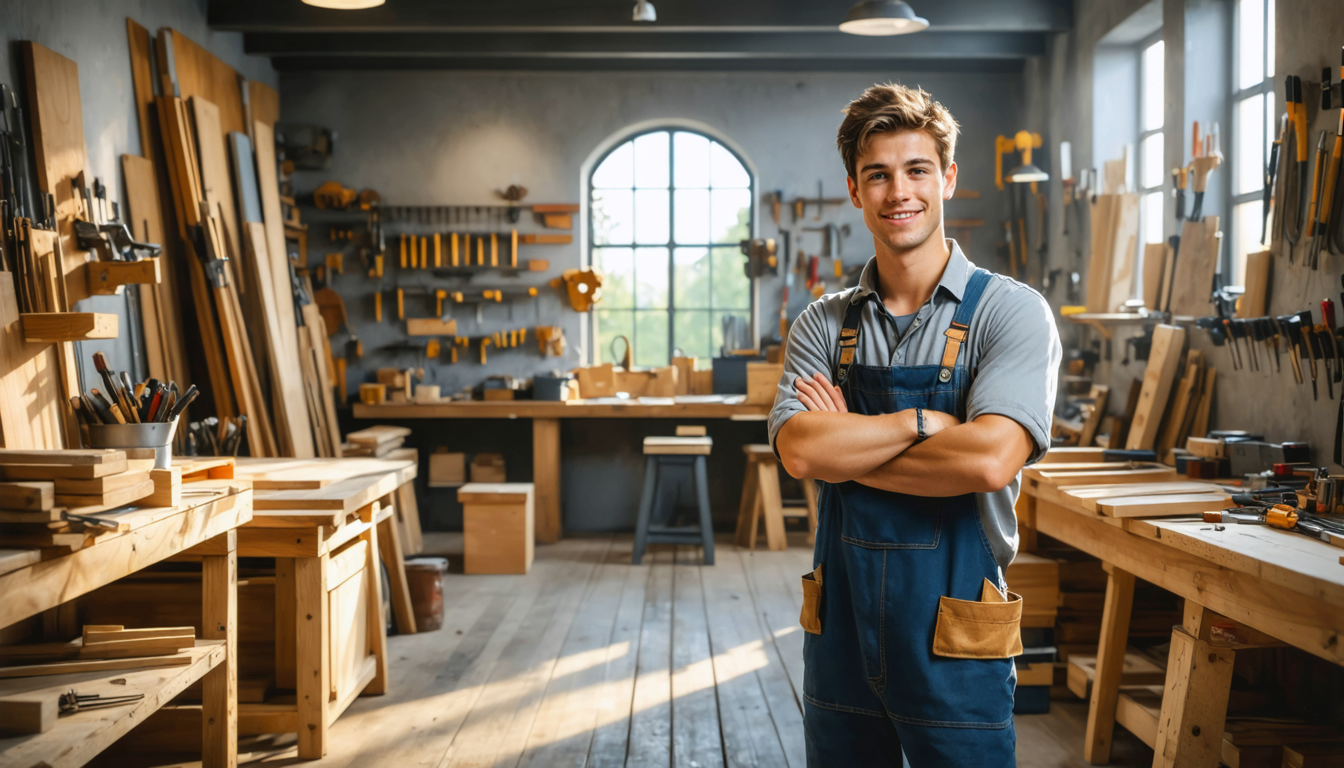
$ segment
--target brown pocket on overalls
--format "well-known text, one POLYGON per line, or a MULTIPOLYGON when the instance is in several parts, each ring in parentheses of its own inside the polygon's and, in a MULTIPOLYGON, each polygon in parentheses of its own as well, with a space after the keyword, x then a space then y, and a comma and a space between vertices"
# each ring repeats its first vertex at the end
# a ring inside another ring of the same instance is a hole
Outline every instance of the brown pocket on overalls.
POLYGON ((800 617, 800 623, 803 629, 808 633, 820 635, 822 631, 820 619, 820 607, 822 596, 822 566, 818 565, 814 571, 802 576, 801 581, 802 585, 803 599, 800 617))
POLYGON ((1010 591, 1006 597, 986 578, 982 587, 982 596, 979 602, 954 599, 946 596, 940 597, 932 652, 938 656, 955 658, 998 659, 1019 655, 1023 652, 1020 633, 1022 597, 1010 591))

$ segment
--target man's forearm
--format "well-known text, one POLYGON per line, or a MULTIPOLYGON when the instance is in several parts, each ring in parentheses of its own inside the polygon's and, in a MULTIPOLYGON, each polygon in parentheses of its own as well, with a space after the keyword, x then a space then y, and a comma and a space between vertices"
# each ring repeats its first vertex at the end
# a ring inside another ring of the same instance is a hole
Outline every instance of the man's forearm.
POLYGON ((877 489, 928 497, 950 497, 972 492, 989 493, 1005 487, 1027 461, 1032 449, 1031 437, 1020 425, 1004 417, 990 416, 944 430, 913 446, 854 480, 877 489))
POLYGON ((851 413, 805 412, 796 414, 782 426, 775 440, 786 470, 795 477, 819 479, 828 482, 843 482, 857 478, 888 462, 912 445, 917 440, 917 428, 911 410, 871 416, 851 413))

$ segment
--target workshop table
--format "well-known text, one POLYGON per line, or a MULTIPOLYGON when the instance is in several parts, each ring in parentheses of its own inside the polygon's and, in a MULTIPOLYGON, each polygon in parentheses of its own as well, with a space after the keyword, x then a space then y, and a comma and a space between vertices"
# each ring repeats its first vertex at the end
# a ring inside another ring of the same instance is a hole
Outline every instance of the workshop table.
POLYGON ((412 403, 354 404, 354 418, 381 420, 417 419, 531 419, 533 431, 533 481, 535 492, 536 537, 538 542, 553 543, 561 538, 561 474, 560 419, 725 419, 737 421, 765 421, 771 405, 717 402, 650 403, 633 400, 621 403, 583 401, 518 401, 443 401, 435 403, 412 403))
POLYGON ((414 480, 418 468, 414 461, 356 458, 348 459, 238 459, 237 476, 252 481, 255 507, 252 518, 238 533, 238 554, 276 559, 275 687, 295 690, 294 700, 239 704, 239 733, 244 734, 296 732, 300 759, 319 759, 326 754, 328 728, 359 695, 387 693, 386 627, 382 613, 380 561, 387 565, 394 614, 401 632, 414 633, 415 627, 394 511, 398 491, 414 480))
POLYGON ((1308 537, 1263 526, 1243 525, 1214 526, 1192 518, 1118 519, 1095 513, 1039 476, 1049 465, 1025 469, 1017 508, 1024 551, 1033 548, 1036 534, 1044 534, 1103 560, 1108 576, 1083 756, 1094 765, 1109 762, 1114 723, 1120 722, 1155 749, 1154 766, 1216 767, 1224 748, 1223 734, 1236 649, 1289 645, 1340 665, 1344 660, 1344 572, 1339 549, 1308 537), (1136 577, 1185 598, 1184 622, 1174 628, 1160 713, 1121 696, 1120 685, 1136 577), (1239 640, 1231 645, 1210 641, 1211 627, 1218 622, 1224 628, 1232 624, 1239 640))
POLYGON ((237 765, 237 528, 251 520, 252 492, 245 483, 232 483, 231 459, 175 460, 190 490, 182 504, 166 507, 133 507, 100 515, 121 523, 119 530, 93 534, 80 549, 53 558, 25 563, 10 556, 0 571, 0 629, 71 601, 155 564, 176 557, 199 558, 202 564, 202 632, 185 665, 0 680, 0 696, 39 693, 55 696, 71 686, 90 692, 144 693, 144 699, 127 706, 62 715, 55 726, 44 733, 0 739, 0 766, 48 765, 58 768, 83 765, 145 720, 198 679, 202 681, 202 765, 209 768, 237 765), (113 678, 120 680, 116 688, 109 687, 113 678))

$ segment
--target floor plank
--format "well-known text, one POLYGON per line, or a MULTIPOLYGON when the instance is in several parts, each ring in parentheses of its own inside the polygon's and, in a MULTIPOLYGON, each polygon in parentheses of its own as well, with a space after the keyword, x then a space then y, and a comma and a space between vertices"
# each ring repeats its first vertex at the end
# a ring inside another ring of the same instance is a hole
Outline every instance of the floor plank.
POLYGON ((672 706, 671 701, 671 653, 673 578, 673 550, 660 546, 645 556, 652 561, 641 629, 626 764, 627 768, 667 768, 671 763, 672 706))
POLYGON ((672 654, 672 706, 673 768, 721 768, 724 764, 724 752, 720 724, 713 663, 711 658, 702 576, 698 547, 681 546, 677 548, 674 568, 672 654))
POLYGON ((646 594, 650 587, 651 565, 630 566, 632 547, 630 539, 623 539, 613 551, 623 559, 628 572, 604 662, 604 677, 598 698, 599 706, 588 761, 589 768, 621 768, 626 762, 641 633, 646 604, 646 594))

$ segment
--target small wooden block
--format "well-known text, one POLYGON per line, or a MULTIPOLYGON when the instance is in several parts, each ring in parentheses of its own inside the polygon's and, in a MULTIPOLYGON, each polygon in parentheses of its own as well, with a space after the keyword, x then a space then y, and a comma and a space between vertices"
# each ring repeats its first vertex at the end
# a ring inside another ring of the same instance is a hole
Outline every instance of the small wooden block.
POLYGON ((56 503, 71 508, 70 512, 78 514, 90 514, 123 506, 148 498, 155 493, 155 483, 152 479, 132 486, 100 495, 68 495, 56 494, 55 499, 56 503))
POLYGON ((36 450, 0 449, 0 465, 57 465, 61 466, 92 465, 126 460, 127 456, 124 450, 112 449, 36 450))
POLYGON ((58 696, 52 695, 39 697, 31 696, 18 695, 11 697, 0 698, 0 733, 7 735, 33 734, 46 732, 56 724, 58 716, 58 696))
POLYGON ((520 235, 520 242, 527 244, 571 244, 573 241, 573 235, 533 234, 520 235))
POLYGON ((563 214, 558 213, 554 214, 543 214, 543 225, 549 228, 568 229, 573 227, 571 214, 563 214))
POLYGON ((466 482, 466 466, 464 453, 452 453, 444 452, 429 454, 429 476, 428 483, 430 487, 459 486, 466 482))
POLYGON ((9 510, 34 511, 49 511, 54 506, 55 486, 53 482, 29 481, 0 483, 0 509, 9 510))
POLYGON ((580 212, 580 206, 577 204, 536 204, 531 207, 534 213, 541 214, 567 213, 571 214, 580 212))
POLYGON ((171 467, 167 469, 152 469, 150 474, 154 487, 154 493, 143 501, 146 505, 157 507, 180 507, 182 503, 183 472, 181 467, 171 467))
POLYGON ((359 445, 375 446, 412 435, 412 431, 408 428, 379 425, 349 433, 346 439, 351 443, 359 445))
POLYGON ((118 315, 107 313, 67 313, 26 313, 21 315, 24 340, 30 343, 49 343, 95 339, 114 339, 118 336, 119 320, 118 315))
POLYGON ((710 455, 713 443, 712 437, 662 437, 652 436, 644 438, 643 445, 643 452, 647 455, 710 455))
POLYGON ((457 324, 455 319, 444 320, 439 318, 411 318, 406 320, 407 326, 407 336, 455 336, 457 332, 457 324))
POLYGON ((498 484, 470 483, 459 489, 458 498, 463 503, 464 553, 464 572, 473 574, 496 573, 528 574, 533 560, 535 536, 534 488, 532 483, 498 484))
POLYGON ((1110 517, 1124 518, 1181 516, 1221 510, 1230 505, 1230 496, 1220 493, 1186 494, 1122 496, 1098 500, 1097 507, 1101 513, 1110 517))
POLYGON ((89 293, 93 295, 114 295, 121 286, 131 284, 157 284, 163 281, 158 257, 133 262, 129 261, 96 261, 86 264, 89 293))
POLYGON ((702 425, 681 425, 676 427, 676 436, 683 437, 702 437, 707 435, 707 428, 702 425))

